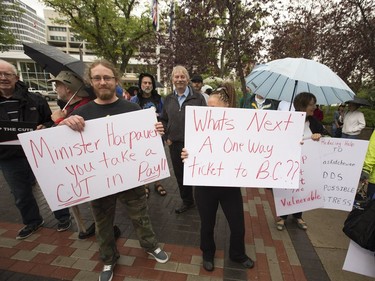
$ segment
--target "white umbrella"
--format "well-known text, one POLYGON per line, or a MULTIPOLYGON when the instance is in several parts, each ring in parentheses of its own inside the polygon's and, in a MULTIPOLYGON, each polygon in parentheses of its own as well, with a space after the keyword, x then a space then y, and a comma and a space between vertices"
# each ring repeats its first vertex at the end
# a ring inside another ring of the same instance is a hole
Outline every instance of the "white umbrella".
POLYGON ((298 93, 305 92, 309 92, 315 95, 317 99, 317 104, 322 104, 327 105, 341 103, 352 99, 356 95, 339 76, 326 66, 313 60, 301 58, 284 58, 256 66, 249 76, 246 77, 246 85, 255 93, 269 99, 282 100, 292 102, 294 98, 298 93))

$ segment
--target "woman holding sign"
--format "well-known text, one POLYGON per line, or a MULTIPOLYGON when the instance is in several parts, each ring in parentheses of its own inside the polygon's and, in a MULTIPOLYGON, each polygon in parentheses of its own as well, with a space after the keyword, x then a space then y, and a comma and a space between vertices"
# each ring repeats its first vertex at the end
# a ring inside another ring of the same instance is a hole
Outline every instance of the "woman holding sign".
MULTIPOLYGON (((306 118, 303 137, 304 140, 310 138, 315 141, 319 141, 323 135, 330 136, 328 132, 320 122, 313 116, 316 105, 316 97, 311 93, 306 92, 302 92, 295 97, 293 104, 295 108, 295 111, 306 112, 306 118)), ((306 222, 302 218, 302 212, 293 214, 293 215, 298 227, 303 230, 307 230, 307 226, 306 222)), ((278 230, 281 231, 285 229, 285 222, 288 216, 288 215, 279 217, 276 224, 278 230)))
MULTIPOLYGON (((216 215, 219 204, 220 204, 228 222, 231 231, 230 240, 230 245, 229 254, 232 261, 240 263, 246 268, 254 268, 254 262, 246 255, 245 251, 244 234, 245 236, 244 214, 242 197, 240 188, 232 187, 215 187, 201 186, 195 188, 195 199, 201 220, 200 239, 200 248, 203 253, 203 266, 206 271, 214 271, 214 257, 216 249, 214 238, 214 230, 216 219, 216 215)), ((231 84, 225 83, 222 87, 218 88, 212 92, 208 99, 208 106, 215 107, 236 107, 235 90, 231 84)), ((181 154, 181 159, 186 159, 189 155, 184 147, 181 154)))

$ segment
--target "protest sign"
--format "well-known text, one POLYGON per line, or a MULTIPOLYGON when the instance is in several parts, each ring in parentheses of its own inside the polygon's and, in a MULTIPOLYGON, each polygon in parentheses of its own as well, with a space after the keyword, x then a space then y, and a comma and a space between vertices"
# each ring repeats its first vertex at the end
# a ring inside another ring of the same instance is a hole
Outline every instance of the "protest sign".
POLYGON ((368 145, 368 141, 348 139, 326 138, 322 138, 320 142, 320 151, 322 163, 322 174, 324 197, 324 208, 351 211, 354 201, 362 168, 368 145))
POLYGON ((36 123, 28 122, 20 122, 6 121, 2 120, 1 122, 0 120, 0 145, 20 145, 17 135, 21 133, 28 132, 32 131, 36 129, 37 125, 36 123))
POLYGON ((170 176, 166 157, 161 137, 155 129, 156 118, 154 109, 147 109, 86 121, 84 132, 77 132, 64 125, 58 127, 20 134, 19 138, 26 155, 45 197, 52 210, 56 210, 89 201, 132 188, 170 176))
POLYGON ((324 196, 322 187, 322 177, 317 176, 322 174, 321 158, 319 152, 321 142, 309 140, 305 140, 302 146, 301 166, 300 173, 300 181, 298 189, 274 189, 274 197, 276 213, 279 216, 291 214, 313 209, 324 207, 324 196))
POLYGON ((361 247, 350 239, 350 243, 343 267, 343 271, 344 270, 360 274, 371 277, 375 277, 374 256, 375 253, 361 247))
POLYGON ((290 112, 211 107, 187 107, 185 121, 185 146, 189 154, 184 165, 184 185, 258 187, 289 188, 298 188, 300 165, 301 146, 305 117, 305 112, 290 112))
POLYGON ((298 190, 288 190, 286 189, 274 190, 274 196, 277 216, 296 213, 318 208, 324 208, 351 211, 364 159, 369 141, 332 138, 321 138, 319 142, 310 140, 305 140, 302 147, 301 174, 300 186, 298 190))

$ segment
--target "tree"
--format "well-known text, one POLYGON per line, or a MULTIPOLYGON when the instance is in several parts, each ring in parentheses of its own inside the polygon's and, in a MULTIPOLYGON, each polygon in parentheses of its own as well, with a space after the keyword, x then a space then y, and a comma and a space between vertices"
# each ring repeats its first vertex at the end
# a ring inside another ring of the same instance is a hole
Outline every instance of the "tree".
POLYGON ((354 0, 326 1, 320 0, 309 3, 292 1, 287 7, 289 18, 286 20, 278 17, 280 14, 274 17, 275 24, 271 26, 273 37, 269 42, 269 59, 281 58, 287 56, 311 58, 316 59, 330 67, 334 71, 357 92, 363 84, 374 80, 375 66, 375 2, 371 0, 354 0))
POLYGON ((104 58, 119 66, 120 71, 124 72, 129 62, 129 59, 134 56, 143 42, 149 40, 154 34, 149 13, 138 16, 133 15, 134 11, 139 5, 139 1, 133 0, 108 0, 104 1, 100 0, 43 0, 45 4, 55 9, 64 18, 57 21, 71 26, 72 30, 85 40, 90 43, 90 48, 95 52, 97 56, 104 58))
POLYGON ((0 4, 0 52, 4 52, 9 50, 10 46, 16 43, 16 39, 11 29, 10 30, 11 25, 8 21, 15 20, 21 17, 23 13, 23 9, 20 8, 18 3, 10 1, 10 2, 1 1, 0 4))
MULTIPOLYGON (((179 6, 174 12, 175 16, 173 28, 170 36, 161 36, 162 44, 166 50, 166 54, 162 59, 162 63, 170 69, 172 65, 183 64, 191 73, 197 72, 211 76, 227 77, 234 68, 237 77, 241 80, 241 87, 244 93, 246 92, 244 67, 255 60, 259 52, 261 46, 260 41, 257 35, 262 24, 262 20, 267 14, 264 7, 261 4, 268 1, 234 1, 192 0, 190 1, 179 1, 179 6)), ((164 32, 165 35, 170 28, 166 25, 164 32)))

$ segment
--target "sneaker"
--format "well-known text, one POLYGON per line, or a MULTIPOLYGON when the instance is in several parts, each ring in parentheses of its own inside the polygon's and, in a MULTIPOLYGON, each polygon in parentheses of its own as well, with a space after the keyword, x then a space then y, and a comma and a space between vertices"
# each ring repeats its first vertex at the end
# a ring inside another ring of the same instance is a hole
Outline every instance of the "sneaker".
POLYGON ((62 232, 68 230, 72 225, 70 216, 68 219, 61 220, 60 219, 57 227, 57 231, 59 232, 62 232))
POLYGON ((285 220, 281 218, 276 222, 276 224, 277 230, 282 231, 285 229, 285 220))
POLYGON ((111 281, 113 277, 113 270, 115 266, 115 264, 111 265, 104 265, 102 272, 101 272, 99 277, 99 281, 111 281))
POLYGON ((307 225, 305 221, 303 219, 299 218, 300 219, 296 219, 296 221, 298 228, 302 229, 303 230, 307 230, 307 225))
POLYGON ((151 252, 146 252, 150 255, 155 258, 156 261, 160 263, 166 263, 168 261, 169 257, 167 253, 159 248, 156 248, 155 250, 151 252))
POLYGON ((30 236, 34 233, 44 224, 44 220, 42 220, 41 223, 34 225, 27 225, 25 226, 21 229, 16 237, 17 240, 21 240, 26 238, 30 236))

